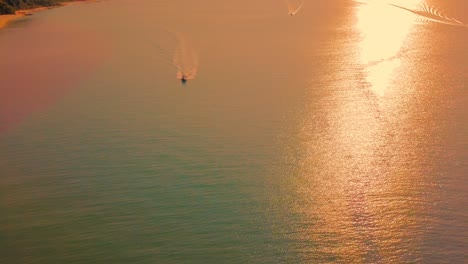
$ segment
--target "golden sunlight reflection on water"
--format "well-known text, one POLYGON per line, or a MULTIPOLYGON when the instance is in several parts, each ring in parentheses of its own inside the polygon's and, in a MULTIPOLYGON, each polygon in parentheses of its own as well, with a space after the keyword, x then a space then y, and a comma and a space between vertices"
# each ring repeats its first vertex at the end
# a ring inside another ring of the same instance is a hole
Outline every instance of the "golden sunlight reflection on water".
MULTIPOLYGON (((30 24, 18 25, 18 30, 2 31, 0 44, 9 52, 0 61, 16 62, 4 66, 12 91, 2 101, 26 105, 19 95, 42 103, 25 108, 24 118, 0 138, 0 191, 5 202, 0 202, 0 231, 7 239, 0 263, 36 262, 53 263, 463 263, 466 223, 467 127, 466 95, 467 30, 441 23, 419 25, 416 13, 376 0, 358 4, 350 0, 308 1, 297 17, 287 16, 282 1, 218 1, 212 0, 190 1, 151 0, 138 1, 114 0, 88 5, 74 5, 34 15, 30 24), (172 55, 178 44, 164 30, 183 33, 200 57, 200 75, 184 87, 174 78, 172 55), (23 54, 27 61, 13 59, 19 54, 23 54)), ((459 0, 439 0, 459 2, 434 9, 468 10, 459 0)), ((411 8, 420 1, 393 0, 396 5, 411 8)), ((447 10, 448 16, 464 17, 447 10)))
MULTIPOLYGON (((379 96, 384 96, 395 71, 400 65, 401 61, 399 55, 404 49, 405 40, 415 24, 416 16, 408 12, 404 12, 384 2, 367 1, 369 2, 358 6, 356 14, 357 18, 357 27, 361 34, 362 38, 359 45, 360 62, 366 66, 367 78, 372 92, 379 96)), ((413 1, 406 1, 414 5, 421 0, 413 1)))
POLYGON ((333 47, 343 51, 339 54, 341 63, 330 65, 330 73, 326 73, 321 84, 328 92, 314 95, 298 131, 300 159, 293 170, 295 191, 300 200, 293 210, 304 218, 298 237, 304 244, 304 258, 321 263, 327 262, 340 263, 376 263, 382 260, 386 263, 400 263, 419 258, 421 215, 427 210, 426 183, 423 175, 432 169, 422 146, 426 131, 412 133, 419 124, 407 121, 418 113, 404 110, 408 102, 406 89, 412 89, 394 81, 402 64, 399 54, 411 44, 408 37, 414 29, 415 18, 391 6, 372 3, 355 6, 356 23, 349 30, 360 36, 360 42, 342 41, 342 47, 333 47), (314 245, 312 241, 323 241, 314 245))

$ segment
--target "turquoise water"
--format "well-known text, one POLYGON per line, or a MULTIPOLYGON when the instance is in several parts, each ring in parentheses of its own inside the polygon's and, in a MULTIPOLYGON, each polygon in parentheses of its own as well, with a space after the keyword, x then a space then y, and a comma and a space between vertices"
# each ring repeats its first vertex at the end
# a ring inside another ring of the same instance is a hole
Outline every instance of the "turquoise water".
MULTIPOLYGON (((467 162, 466 89, 468 63, 467 28, 431 21, 393 6, 338 0, 321 3, 306 0, 302 12, 290 17, 285 3, 262 0, 229 2, 209 1, 122 1, 118 0, 68 6, 35 14, 0 31, 0 106, 0 263, 462 263, 466 255, 467 162), (196 52, 199 60, 197 76, 183 86, 177 78, 177 71, 166 58, 177 45, 172 32, 182 35, 196 52)), ((413 1, 421 3, 406 7, 435 6, 446 16, 466 22, 468 7, 463 1, 413 1)))

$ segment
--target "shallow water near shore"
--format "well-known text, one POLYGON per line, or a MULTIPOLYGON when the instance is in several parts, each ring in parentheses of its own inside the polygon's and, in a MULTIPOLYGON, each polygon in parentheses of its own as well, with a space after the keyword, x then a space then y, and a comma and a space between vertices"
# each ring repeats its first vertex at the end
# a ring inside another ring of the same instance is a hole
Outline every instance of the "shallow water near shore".
POLYGON ((463 1, 392 1, 405 9, 373 1, 306 1, 298 14, 290 16, 284 1, 218 1, 118 0, 72 5, 34 14, 0 30, 0 259, 0 263, 462 263, 466 257, 467 224, 468 133, 467 129, 468 29, 433 20, 468 22, 468 4, 463 1), (182 86, 177 69, 166 58, 178 51, 174 32, 184 37, 197 55, 197 75, 182 86))

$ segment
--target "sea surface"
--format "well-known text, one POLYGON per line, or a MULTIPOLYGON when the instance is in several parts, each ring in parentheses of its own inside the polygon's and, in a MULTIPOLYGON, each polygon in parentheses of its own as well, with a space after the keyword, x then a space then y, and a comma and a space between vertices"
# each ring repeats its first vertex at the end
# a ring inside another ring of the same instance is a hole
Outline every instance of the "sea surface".
POLYGON ((0 30, 0 263, 419 263, 467 263, 468 226, 468 2, 464 0, 355 1, 349 0, 305 1, 231 0, 111 0, 91 3, 74 4, 25 17, 0 30))

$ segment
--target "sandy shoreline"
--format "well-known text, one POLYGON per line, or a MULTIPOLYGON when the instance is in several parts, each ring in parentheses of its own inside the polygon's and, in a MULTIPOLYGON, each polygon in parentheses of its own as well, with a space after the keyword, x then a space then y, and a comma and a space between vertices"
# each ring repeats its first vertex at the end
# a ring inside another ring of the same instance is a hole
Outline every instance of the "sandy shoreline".
POLYGON ((14 14, 8 15, 0 15, 0 29, 4 28, 7 24, 16 19, 34 14, 34 13, 46 10, 62 6, 60 4, 59 6, 43 7, 39 7, 30 9, 18 10, 14 14))
POLYGON ((74 1, 66 2, 60 4, 56 6, 40 7, 28 9, 21 10, 17 10, 14 14, 4 15, 0 15, 0 29, 4 28, 6 26, 12 21, 25 16, 33 15, 34 13, 59 7, 66 6, 72 4, 88 2, 94 2, 97 0, 78 0, 74 1))
POLYGON ((0 15, 0 29, 4 27, 11 21, 19 18, 25 16, 23 15, 16 14, 12 14, 10 15, 0 15))

